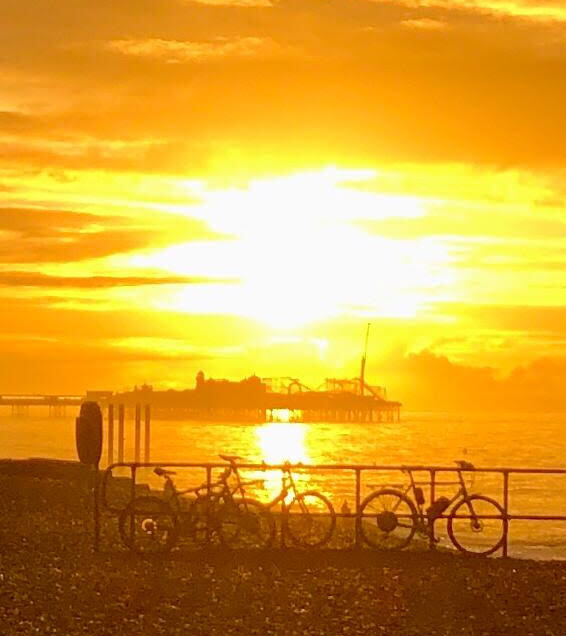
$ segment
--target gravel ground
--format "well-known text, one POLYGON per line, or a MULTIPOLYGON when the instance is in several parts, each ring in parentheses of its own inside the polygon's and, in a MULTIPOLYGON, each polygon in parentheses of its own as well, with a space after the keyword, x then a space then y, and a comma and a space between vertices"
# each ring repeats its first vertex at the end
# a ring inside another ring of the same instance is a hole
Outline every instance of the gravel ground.
POLYGON ((561 636, 566 633, 566 563, 473 558, 443 553, 416 552, 386 553, 353 550, 301 551, 297 550, 177 552, 165 557, 143 559, 105 544, 103 553, 92 552, 88 489, 79 483, 13 476, 0 478, 1 521, 0 526, 0 634, 127 635, 179 634, 186 635, 351 635, 364 634, 398 636, 445 634, 486 635, 530 635, 561 636))

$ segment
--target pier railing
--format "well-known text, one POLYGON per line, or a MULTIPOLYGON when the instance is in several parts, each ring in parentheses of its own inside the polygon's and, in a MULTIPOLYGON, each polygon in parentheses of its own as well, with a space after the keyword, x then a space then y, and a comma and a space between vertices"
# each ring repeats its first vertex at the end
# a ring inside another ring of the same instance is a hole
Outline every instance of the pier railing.
MULTIPOLYGON (((472 534, 476 523, 496 522, 501 524, 501 537, 494 549, 482 553, 508 556, 510 527, 515 521, 554 522, 566 522, 566 514, 545 514, 533 512, 512 512, 510 506, 515 480, 523 481, 518 490, 525 489, 524 480, 528 480, 528 488, 539 478, 559 478, 566 475, 566 468, 541 468, 485 467, 428 465, 318 464, 274 464, 241 462, 236 465, 240 471, 267 475, 289 470, 310 483, 325 484, 324 488, 334 507, 333 513, 337 519, 350 520, 349 527, 353 529, 352 543, 356 548, 368 545, 363 527, 369 519, 373 522, 380 512, 367 509, 369 498, 383 490, 396 491, 412 504, 407 513, 394 511, 400 528, 407 524, 426 523, 426 538, 429 548, 434 549, 438 544, 437 525, 442 520, 470 521, 472 534), (460 477, 466 481, 479 477, 484 481, 482 487, 471 488, 450 500, 441 494, 462 483, 460 477), (472 510, 466 502, 475 497, 496 503, 488 513, 472 510), (427 509, 443 498, 451 503, 443 509, 427 514, 427 509), (459 505, 463 512, 455 515, 454 511, 459 505)), ((204 491, 210 493, 215 482, 215 474, 226 469, 228 464, 224 462, 148 462, 144 463, 120 462, 111 465, 103 472, 101 487, 97 491, 101 508, 112 514, 118 514, 139 495, 140 486, 158 494, 158 489, 140 480, 140 476, 157 467, 185 471, 191 474, 191 483, 202 486, 204 491), (122 491, 128 493, 117 504, 109 493, 113 490, 112 481, 120 472, 122 491)), ((564 489, 563 504, 566 510, 566 489, 564 489)), ((284 536, 281 536, 281 547, 285 546, 284 536)), ((95 528, 101 527, 97 518, 95 528)), ((151 477, 155 486, 157 478, 151 477)), ((95 545, 100 541, 97 535, 95 545)), ((475 551, 463 549, 466 553, 475 551)), ((566 524, 564 538, 566 543, 566 524)))

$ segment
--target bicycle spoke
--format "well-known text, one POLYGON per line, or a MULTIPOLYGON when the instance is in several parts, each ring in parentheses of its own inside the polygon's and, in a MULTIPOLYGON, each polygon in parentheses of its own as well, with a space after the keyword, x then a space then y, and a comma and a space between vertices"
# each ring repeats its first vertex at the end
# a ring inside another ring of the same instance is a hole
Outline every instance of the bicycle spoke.
POLYGON ((303 547, 318 547, 328 542, 334 530, 336 521, 334 511, 329 501, 319 493, 313 491, 304 493, 295 498, 288 507, 286 515, 286 531, 296 545, 303 547))
POLYGON ((361 513, 361 532, 364 539, 371 547, 390 549, 405 547, 411 540, 416 530, 416 522, 417 514, 413 503, 401 492, 391 489, 384 489, 373 494, 362 504, 361 513))
POLYGON ((479 495, 471 495, 470 497, 461 501, 453 510, 448 520, 448 533, 454 545, 461 551, 479 554, 490 554, 498 549, 503 541, 506 530, 506 522, 501 508, 497 502, 487 497, 479 495))

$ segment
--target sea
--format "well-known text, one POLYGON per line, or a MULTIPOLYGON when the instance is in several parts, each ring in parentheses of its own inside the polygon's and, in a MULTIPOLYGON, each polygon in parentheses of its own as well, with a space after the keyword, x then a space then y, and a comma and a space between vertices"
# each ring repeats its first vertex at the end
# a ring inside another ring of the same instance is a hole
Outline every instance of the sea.
MULTIPOLYGON (((151 421, 150 460, 165 466, 172 463, 222 462, 220 454, 236 455, 248 462, 322 464, 337 464, 375 466, 440 466, 453 470, 437 474, 436 495, 452 496, 458 487, 455 461, 464 460, 473 464, 477 470, 466 475, 469 492, 487 495, 503 504, 503 478, 499 473, 480 470, 497 468, 566 470, 566 414, 540 413, 441 413, 404 411, 400 422, 365 423, 301 422, 286 421, 288 413, 281 413, 281 421, 259 423, 164 420, 156 419, 151 421)), ((56 418, 38 408, 25 415, 13 415, 9 409, 0 406, 0 457, 17 459, 37 457, 70 460, 77 459, 75 440, 75 411, 56 418)), ((509 477, 509 513, 516 515, 566 516, 566 474, 511 473, 509 477)), ((509 555, 520 558, 566 559, 566 521, 546 520, 511 520, 509 528, 509 555)), ((355 478, 352 469, 299 471, 296 475, 300 489, 317 489, 330 499, 337 510, 355 507, 355 478)), ((367 469, 362 474, 361 499, 385 484, 405 489, 409 476, 400 469, 367 469)), ((268 500, 277 494, 281 483, 280 474, 275 471, 250 471, 249 478, 261 474, 266 480, 263 493, 253 495, 268 500)), ((125 430, 125 461, 134 461, 134 414, 127 415, 125 430)), ((204 478, 204 470, 178 468, 180 486, 199 484, 204 478)), ((428 497, 429 472, 415 472, 428 497)), ((158 479, 149 469, 139 475, 155 488, 158 479)), ((102 467, 109 463, 108 442, 105 438, 102 467)))

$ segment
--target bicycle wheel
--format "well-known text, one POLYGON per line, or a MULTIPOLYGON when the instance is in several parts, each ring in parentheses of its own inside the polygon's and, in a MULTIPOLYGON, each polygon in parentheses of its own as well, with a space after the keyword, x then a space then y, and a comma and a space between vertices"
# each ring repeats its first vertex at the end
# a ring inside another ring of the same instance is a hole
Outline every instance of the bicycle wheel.
POLYGON ((156 497, 146 496, 133 499, 119 515, 119 530, 122 540, 127 547, 138 554, 162 553, 167 552, 173 547, 177 539, 178 519, 168 503, 156 497))
POLYGON ((274 540, 276 528, 274 519, 270 511, 262 504, 255 500, 245 498, 232 500, 225 503, 214 512, 214 521, 221 543, 227 547, 254 547, 265 548, 270 546, 274 540))
POLYGON ((372 547, 380 549, 402 549, 408 545, 416 532, 418 521, 417 511, 412 501, 404 494, 394 489, 383 489, 369 495, 362 503, 360 510, 359 525, 360 532, 365 542, 372 547))
POLYGON ((336 515, 331 503, 326 497, 315 491, 307 491, 296 496, 286 509, 285 524, 285 530, 295 545, 307 548, 314 548, 323 546, 330 540, 336 525, 336 515))
POLYGON ((507 532, 507 521, 504 517, 504 510, 494 499, 481 495, 471 495, 458 503, 452 510, 448 519, 447 528, 448 534, 452 542, 457 549, 463 552, 480 555, 490 555, 501 547, 507 532))

